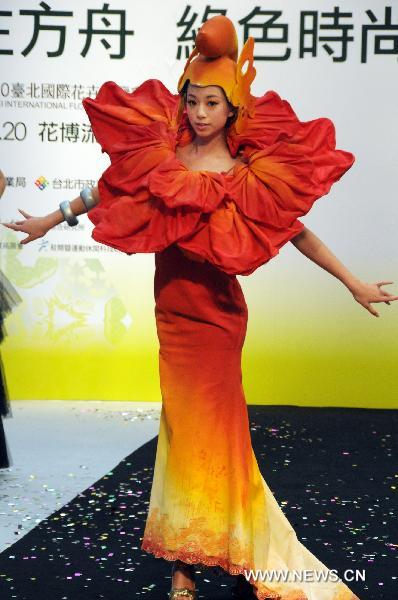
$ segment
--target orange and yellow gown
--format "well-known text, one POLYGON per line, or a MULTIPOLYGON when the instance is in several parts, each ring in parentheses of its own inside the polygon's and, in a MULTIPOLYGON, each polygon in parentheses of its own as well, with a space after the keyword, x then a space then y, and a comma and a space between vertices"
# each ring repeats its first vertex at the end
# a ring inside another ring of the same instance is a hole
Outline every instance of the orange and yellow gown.
MULTIPOLYGON (((175 146, 189 143, 194 135, 185 114, 178 120, 178 95, 171 94, 159 80, 148 80, 129 94, 112 81, 104 83, 96 98, 83 100, 95 137, 112 162, 98 181, 100 203, 88 213, 94 226, 92 238, 126 253, 155 252, 155 315, 160 346, 159 360, 162 407, 154 475, 142 548, 157 557, 219 567, 232 574, 243 574, 251 570, 310 570, 328 573, 328 569, 299 540, 261 474, 251 444, 247 408, 242 384, 241 355, 247 327, 247 306, 236 275, 248 275, 278 253, 280 248, 305 227, 297 218, 307 213, 316 199, 324 195, 355 161, 351 153, 336 149, 334 124, 325 117, 301 123, 288 103, 272 90, 255 100, 255 113, 239 135, 231 129, 226 137, 231 154, 242 158, 230 172, 191 171, 176 157, 175 146)), ((251 576, 257 598, 281 600, 353 600, 357 598, 340 579, 312 582, 254 580, 251 576)))

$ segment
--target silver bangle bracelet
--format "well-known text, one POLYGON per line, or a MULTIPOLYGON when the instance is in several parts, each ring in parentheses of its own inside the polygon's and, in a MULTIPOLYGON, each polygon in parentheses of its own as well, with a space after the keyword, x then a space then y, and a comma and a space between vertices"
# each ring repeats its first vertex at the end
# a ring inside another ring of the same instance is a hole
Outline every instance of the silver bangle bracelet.
POLYGON ((92 191, 93 188, 89 187, 86 187, 80 191, 80 196, 87 210, 88 211, 96 205, 96 203, 93 196, 92 191))
POLYGON ((68 224, 69 226, 73 226, 77 225, 79 221, 73 212, 71 208, 70 201, 67 200, 60 202, 59 207, 63 215, 65 220, 68 224))

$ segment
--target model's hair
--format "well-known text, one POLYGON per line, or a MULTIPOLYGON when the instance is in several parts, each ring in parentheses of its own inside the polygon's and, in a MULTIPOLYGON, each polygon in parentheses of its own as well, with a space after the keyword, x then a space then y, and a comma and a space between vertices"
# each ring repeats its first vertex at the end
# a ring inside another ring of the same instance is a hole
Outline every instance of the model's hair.
MULTIPOLYGON (((220 88, 226 101, 228 105, 229 110, 231 110, 234 114, 228 117, 226 121, 225 128, 229 128, 233 123, 236 119, 238 115, 238 107, 235 107, 228 99, 223 88, 220 86, 216 86, 220 88)), ((185 106, 187 104, 187 100, 188 86, 191 81, 187 80, 184 85, 179 94, 183 97, 185 106)))
POLYGON ((231 111, 233 111, 233 115, 229 116, 227 119, 226 123, 226 127, 228 128, 236 121, 238 114, 238 107, 236 107, 230 103, 228 99, 227 100, 228 104, 231 111))

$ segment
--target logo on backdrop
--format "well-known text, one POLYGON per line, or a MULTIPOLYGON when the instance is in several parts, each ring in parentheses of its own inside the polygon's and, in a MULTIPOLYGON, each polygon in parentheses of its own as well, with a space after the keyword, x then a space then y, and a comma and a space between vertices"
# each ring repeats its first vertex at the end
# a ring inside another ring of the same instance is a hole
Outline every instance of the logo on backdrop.
POLYGON ((41 176, 36 179, 35 184, 40 190, 44 190, 49 184, 48 180, 43 176, 41 176))

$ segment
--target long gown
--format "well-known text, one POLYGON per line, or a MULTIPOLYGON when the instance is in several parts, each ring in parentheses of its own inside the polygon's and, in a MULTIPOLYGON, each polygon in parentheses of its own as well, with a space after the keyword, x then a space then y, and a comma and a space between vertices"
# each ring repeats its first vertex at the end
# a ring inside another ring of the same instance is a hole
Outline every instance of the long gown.
POLYGON ((227 141, 232 155, 243 157, 231 172, 190 171, 175 156, 176 145, 189 143, 193 135, 186 118, 177 122, 177 99, 158 80, 148 80, 129 95, 113 82, 104 83, 95 99, 86 98, 83 102, 97 140, 112 161, 99 180, 100 203, 88 213, 94 225, 92 238, 129 254, 140 252, 155 252, 155 315, 160 346, 159 361, 162 407, 155 468, 142 549, 158 557, 220 568, 232 574, 246 574, 259 599, 290 600, 359 600, 343 582, 337 579, 299 540, 261 474, 251 444, 247 407, 242 385, 241 354, 247 327, 247 306, 236 274, 247 275, 276 255, 281 247, 305 227, 297 217, 307 213, 316 199, 325 194, 354 162, 353 154, 335 148, 334 125, 326 118, 301 123, 288 103, 271 91, 256 100, 256 114, 241 135, 230 131, 227 141), (313 582, 300 582, 285 571, 314 571, 313 582), (254 578, 257 569, 265 572, 264 581, 254 578), (279 571, 279 579, 265 576, 271 570, 279 571))

